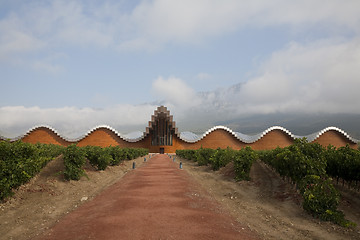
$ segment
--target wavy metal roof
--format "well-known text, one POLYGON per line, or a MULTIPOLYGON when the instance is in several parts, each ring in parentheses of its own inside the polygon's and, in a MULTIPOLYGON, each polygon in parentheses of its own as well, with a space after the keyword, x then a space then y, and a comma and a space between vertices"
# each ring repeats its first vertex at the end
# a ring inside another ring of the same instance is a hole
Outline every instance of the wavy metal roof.
POLYGON ((239 132, 235 132, 229 128, 224 126, 215 126, 207 131, 202 135, 197 135, 193 133, 189 132, 181 133, 180 136, 181 139, 186 142, 193 143, 197 142, 204 138, 209 134, 214 131, 219 129, 224 130, 228 132, 239 140, 243 142, 248 144, 253 143, 259 140, 271 131, 278 130, 282 131, 286 134, 293 139, 306 138, 308 142, 312 142, 320 137, 320 136, 329 131, 335 131, 341 134, 350 141, 354 143, 359 143, 359 140, 353 138, 347 133, 341 129, 334 127, 327 127, 320 131, 307 135, 303 136, 295 135, 291 132, 285 128, 280 126, 273 126, 257 134, 251 135, 244 134, 239 132))
MULTIPOLYGON (((271 131, 278 130, 283 132, 293 139, 307 137, 308 142, 312 142, 328 131, 335 131, 341 134, 350 141, 354 143, 359 143, 359 140, 354 139, 346 132, 336 127, 327 127, 320 131, 304 136, 299 136, 295 135, 288 130, 280 126, 273 126, 257 134, 251 135, 244 134, 239 132, 235 132, 230 128, 223 126, 216 126, 211 128, 202 135, 198 135, 191 132, 183 132, 179 133, 172 115, 171 115, 169 110, 164 106, 159 106, 154 112, 144 133, 139 131, 126 134, 122 134, 113 128, 107 125, 99 125, 91 129, 84 134, 74 139, 69 138, 60 134, 57 130, 47 125, 40 125, 32 127, 24 134, 14 138, 11 138, 10 141, 15 141, 21 139, 38 129, 45 128, 51 131, 60 138, 68 142, 73 143, 80 141, 99 129, 106 129, 112 132, 121 139, 128 142, 138 142, 145 138, 151 131, 156 124, 156 120, 159 118, 165 118, 170 124, 176 136, 177 136, 182 140, 188 143, 194 143, 201 140, 211 133, 217 130, 222 130, 226 131, 240 141, 250 144, 259 140, 271 131)), ((4 140, 9 139, 0 135, 0 139, 4 140)))
MULTIPOLYGON (((193 143, 197 142, 201 140, 211 133, 217 130, 222 130, 226 131, 240 141, 250 144, 255 142, 259 140, 263 137, 270 132, 275 130, 279 130, 283 132, 293 139, 301 138, 305 137, 308 142, 312 142, 328 131, 336 131, 342 135, 351 142, 355 143, 359 143, 359 140, 353 138, 347 133, 341 129, 336 127, 329 127, 325 128, 320 131, 304 136, 295 135, 285 128, 278 126, 274 126, 267 129, 257 134, 253 135, 249 135, 238 132, 235 132, 229 128, 225 126, 216 126, 211 128, 202 135, 198 135, 194 133, 190 132, 182 132, 176 134, 180 139, 188 143, 193 143)), ((62 139, 69 142, 77 142, 85 138, 97 130, 102 129, 106 129, 112 132, 117 136, 125 141, 130 142, 137 142, 145 138, 149 133, 148 131, 143 133, 139 131, 126 134, 122 134, 113 128, 107 125, 100 125, 93 128, 88 131, 83 135, 78 137, 79 138, 72 139, 62 135, 55 129, 50 126, 46 125, 39 125, 31 128, 24 134, 14 138, 10 138, 10 139, 0 135, 0 139, 5 140, 15 141, 24 138, 32 132, 38 129, 45 128, 51 131, 56 135, 62 139)))

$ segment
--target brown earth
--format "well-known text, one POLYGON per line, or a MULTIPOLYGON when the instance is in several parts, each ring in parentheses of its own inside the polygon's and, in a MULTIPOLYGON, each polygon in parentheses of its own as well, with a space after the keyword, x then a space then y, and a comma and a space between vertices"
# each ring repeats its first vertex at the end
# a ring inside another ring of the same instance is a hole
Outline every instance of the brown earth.
POLYGON ((191 240, 214 239, 258 239, 255 234, 251 232, 244 226, 240 224, 230 215, 223 211, 220 204, 208 197, 207 193, 191 178, 187 172, 181 170, 176 163, 172 162, 167 155, 156 155, 141 167, 129 173, 116 183, 105 190, 91 201, 86 203, 65 217, 49 231, 39 239, 60 240, 75 239, 187 239, 191 240))
MULTIPOLYGON (((259 236, 264 239, 360 239, 360 230, 359 226, 349 229, 340 227, 331 223, 321 221, 313 218, 303 211, 301 205, 301 200, 294 189, 280 178, 264 164, 257 162, 253 165, 251 172, 251 182, 236 182, 232 180, 233 172, 232 167, 228 166, 215 173, 206 167, 199 167, 194 163, 183 159, 184 171, 167 172, 164 176, 174 179, 184 175, 189 180, 186 186, 181 187, 186 189, 188 205, 183 202, 181 204, 201 213, 208 219, 203 207, 209 208, 214 214, 219 213, 222 222, 231 222, 223 227, 229 231, 236 231, 245 232, 249 238, 249 228, 252 232, 252 236, 259 236), (231 213, 238 223, 232 222, 227 213, 231 213)), ((116 183, 123 182, 133 174, 143 171, 144 177, 142 185, 147 177, 146 175, 145 166, 130 172, 132 161, 124 162, 121 166, 110 167, 104 171, 96 171, 89 166, 87 168, 88 179, 84 177, 79 181, 66 182, 58 172, 63 169, 61 157, 49 163, 41 173, 29 183, 17 190, 15 195, 6 202, 0 204, 0 239, 32 239, 39 235, 53 233, 49 229, 59 222, 64 222, 76 213, 75 209, 85 209, 93 203, 92 199, 97 195, 101 198, 100 193, 114 187, 116 183), (121 179, 125 174, 125 178, 121 179)), ((348 219, 360 224, 360 193, 341 188, 343 199, 340 207, 345 213, 348 219)), ((155 191, 155 196, 148 192, 148 198, 142 201, 147 202, 152 198, 146 210, 163 205, 159 214, 168 216, 161 224, 173 223, 169 216, 179 216, 168 210, 168 201, 175 202, 180 190, 174 188, 173 197, 167 200, 160 197, 160 193, 155 191)), ((121 222, 130 228, 123 233, 138 239, 151 239, 151 235, 132 235, 136 233, 143 234, 150 227, 146 224, 142 225, 135 224, 138 230, 130 232, 131 227, 126 220, 121 222)), ((182 232, 174 227, 168 229, 168 231, 177 235, 156 235, 160 239, 173 239, 180 238, 182 232)), ((132 206, 130 202, 118 207, 118 211, 136 211, 132 206)), ((196 221, 182 229, 192 229, 198 222, 202 226, 203 218, 195 217, 196 221)), ((153 222, 157 215, 147 215, 147 223, 153 222)), ((137 166, 143 165, 143 158, 136 159, 137 166)), ((133 189, 133 194, 137 195, 142 187, 133 189)), ((159 176, 154 181, 161 181, 161 177, 159 176)), ((179 159, 174 163, 177 169, 179 159)), ((188 220, 185 216, 186 212, 181 216, 188 220)), ((123 199, 126 203, 126 198, 132 198, 128 196, 123 199)), ((92 208, 98 208, 98 204, 92 208)))
MULTIPOLYGON (((48 229, 70 212, 77 208, 85 202, 90 200, 106 188, 122 178, 131 168, 133 161, 126 161, 117 166, 110 166, 104 171, 97 171, 88 164, 85 168, 88 178, 82 177, 80 181, 65 181, 63 176, 60 172, 64 170, 63 160, 61 156, 52 161, 35 177, 28 183, 20 187, 13 196, 4 203, 0 203, 0 239, 14 239, 18 240, 32 239, 48 229)), ((135 159, 136 165, 141 165, 143 162, 143 158, 135 159)))
POLYGON ((225 208, 229 210, 238 221, 244 223, 253 231, 257 233, 264 239, 323 239, 329 240, 346 239, 360 239, 360 193, 341 188, 342 200, 339 209, 345 213, 347 219, 357 223, 357 227, 353 228, 344 228, 329 222, 324 222, 314 218, 308 214, 302 209, 301 202, 301 197, 296 191, 293 186, 282 180, 275 172, 262 162, 258 161, 253 164, 250 174, 251 181, 246 181, 238 182, 234 181, 234 173, 231 164, 217 172, 210 170, 209 167, 199 167, 196 163, 185 160, 181 160, 185 162, 184 167, 210 194, 214 199, 221 203, 225 208))

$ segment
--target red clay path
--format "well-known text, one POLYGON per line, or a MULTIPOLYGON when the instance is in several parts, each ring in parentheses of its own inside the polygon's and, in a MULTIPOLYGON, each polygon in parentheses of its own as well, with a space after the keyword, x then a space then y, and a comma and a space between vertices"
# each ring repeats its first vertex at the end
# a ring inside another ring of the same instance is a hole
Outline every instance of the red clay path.
POLYGON ((43 236, 39 239, 65 240, 98 239, 215 239, 257 239, 257 237, 243 226, 238 223, 221 209, 220 205, 209 197, 207 193, 184 171, 179 169, 179 163, 175 163, 166 155, 156 155, 141 167, 131 171, 119 181, 108 188, 92 200, 86 203, 66 216, 43 236))

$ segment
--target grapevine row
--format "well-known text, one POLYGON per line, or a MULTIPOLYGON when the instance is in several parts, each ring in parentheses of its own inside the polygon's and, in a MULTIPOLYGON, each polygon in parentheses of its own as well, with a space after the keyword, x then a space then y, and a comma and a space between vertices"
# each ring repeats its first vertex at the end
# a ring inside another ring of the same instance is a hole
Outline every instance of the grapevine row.
POLYGON ((97 170, 103 170, 110 165, 117 165, 122 161, 126 159, 132 159, 149 154, 148 150, 144 149, 112 147, 103 148, 91 146, 83 147, 78 147, 75 145, 71 145, 66 148, 62 146, 50 144, 35 144, 25 143, 21 141, 12 142, 6 141, 0 141, 0 200, 3 200, 13 194, 12 190, 17 188, 27 182, 39 172, 50 161, 63 153, 63 158, 65 167, 64 176, 66 180, 78 180, 81 176, 85 175, 84 166, 87 159, 97 170))
POLYGON ((34 144, 25 143, 18 141, 11 143, 7 141, 1 141, 0 144, 0 201, 13 194, 12 190, 27 182, 34 176, 50 161, 61 154, 63 147, 58 145, 34 144))
POLYGON ((283 148, 277 148, 273 150, 259 152, 260 159, 275 169, 282 177, 290 179, 297 187, 303 198, 303 208, 311 214, 323 220, 331 221, 343 226, 351 226, 354 224, 344 218, 344 214, 337 209, 340 199, 340 195, 333 185, 331 177, 342 178, 351 181, 359 181, 359 176, 360 166, 359 151, 352 149, 348 146, 337 149, 331 146, 326 149, 317 143, 309 143, 304 139, 296 139, 293 145, 283 148))
POLYGON ((250 180, 250 170, 252 163, 256 160, 257 156, 256 152, 249 147, 247 147, 240 150, 234 150, 230 148, 224 149, 215 149, 201 148, 197 150, 177 150, 176 153, 179 156, 186 159, 192 160, 198 163, 198 165, 211 165, 213 170, 217 170, 222 167, 227 165, 228 163, 233 162, 236 176, 236 180, 250 180))
POLYGON ((113 147, 113 146, 102 148, 97 146, 93 146, 79 147, 74 144, 67 147, 64 151, 64 161, 65 169, 64 173, 65 179, 70 180, 79 180, 82 176, 86 175, 83 168, 86 162, 86 159, 88 159, 91 165, 95 167, 98 170, 105 170, 109 166, 118 165, 121 161, 134 159, 138 157, 143 156, 148 154, 148 149, 140 148, 121 148, 118 146, 113 147))

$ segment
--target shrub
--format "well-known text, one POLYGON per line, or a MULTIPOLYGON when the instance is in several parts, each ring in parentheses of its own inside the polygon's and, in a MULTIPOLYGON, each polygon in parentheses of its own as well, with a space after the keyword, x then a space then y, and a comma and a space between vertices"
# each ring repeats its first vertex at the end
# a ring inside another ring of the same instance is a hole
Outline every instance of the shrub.
POLYGON ((217 150, 213 152, 213 154, 210 158, 210 163, 214 171, 219 170, 220 168, 225 166, 230 162, 234 160, 234 158, 236 151, 235 151, 228 147, 227 149, 222 149, 218 148, 217 150))
POLYGON ((344 219, 344 215, 341 211, 337 210, 340 198, 339 192, 334 187, 331 183, 331 179, 328 177, 327 172, 333 176, 341 176, 342 173, 349 175, 356 176, 359 171, 350 169, 357 169, 356 164, 356 157, 357 151, 349 148, 348 146, 337 150, 330 145, 326 150, 320 145, 316 143, 307 143, 306 139, 296 139, 293 145, 282 149, 278 148, 274 150, 259 153, 262 160, 273 167, 281 176, 291 178, 292 182, 298 186, 303 199, 303 208, 311 214, 323 220, 334 222, 342 226, 350 226, 354 224, 344 219))
POLYGON ((358 183, 360 180, 360 151, 355 149, 350 148, 348 144, 344 147, 341 147, 337 149, 333 146, 329 145, 324 153, 325 158, 327 161, 327 165, 326 170, 327 174, 334 178, 336 178, 338 183, 340 178, 347 181, 350 187, 355 180, 355 186, 352 187, 358 188, 358 183))
POLYGON ((107 150, 111 156, 112 158, 110 165, 119 165, 120 162, 126 159, 127 155, 126 150, 124 149, 122 149, 118 146, 114 146, 116 147, 108 147, 107 150))
POLYGON ((213 155, 216 150, 207 148, 202 148, 202 147, 196 151, 195 156, 197 162, 199 166, 204 165, 208 165, 210 163, 210 159, 212 155, 213 155))
POLYGON ((102 154, 99 156, 97 166, 98 170, 105 170, 107 167, 113 160, 113 159, 109 153, 108 153, 106 149, 104 149, 102 154))
POLYGON ((258 155, 261 160, 269 165, 274 168, 277 169, 275 166, 276 166, 277 155, 284 151, 284 149, 279 147, 275 148, 277 149, 269 150, 267 150, 257 151, 258 155))
POLYGON ((185 159, 196 161, 195 155, 196 151, 197 150, 176 150, 176 155, 185 159))
POLYGON ((64 161, 65 169, 64 173, 65 179, 70 180, 79 180, 81 177, 86 175, 84 169, 82 169, 86 162, 85 153, 83 149, 78 147, 74 144, 72 144, 67 147, 64 151, 63 156, 64 154, 64 161))
POLYGON ((87 146, 83 148, 86 154, 86 157, 89 161, 91 165, 97 168, 97 170, 104 170, 110 165, 118 165, 122 160, 129 159, 129 160, 134 159, 138 157, 143 156, 148 154, 148 149, 140 148, 120 148, 119 146, 102 148, 98 146, 87 146))
POLYGON ((219 169, 223 164, 222 164, 224 157, 224 152, 225 150, 219 148, 217 149, 216 149, 210 158, 209 161, 211 165, 213 170, 215 171, 219 169))
POLYGON ((297 184, 303 178, 308 175, 313 175, 326 176, 326 160, 324 154, 324 150, 320 144, 314 143, 307 143, 306 139, 296 139, 293 145, 282 149, 276 148, 275 150, 264 152, 260 155, 262 160, 273 167, 281 176, 290 178, 292 182, 297 184))
POLYGON ((342 226, 347 227, 355 225, 344 218, 344 215, 341 211, 337 210, 338 205, 340 201, 340 196, 339 192, 335 189, 331 182, 331 178, 322 178, 318 176, 314 175, 308 175, 301 180, 300 187, 300 192, 303 198, 303 208, 308 212, 314 216, 318 217, 322 220, 327 221, 331 221, 342 226))
POLYGON ((18 141, 12 143, 7 141, 1 141, 0 144, 0 201, 13 194, 12 189, 16 188, 23 184, 27 182, 34 176, 56 155, 53 150, 53 146, 43 144, 39 145, 35 145, 18 141))
POLYGON ((234 157, 234 167, 236 176, 235 179, 239 181, 240 180, 249 180, 250 178, 250 170, 253 163, 256 160, 257 156, 256 152, 249 147, 247 147, 240 150, 241 151, 236 151, 234 157))
POLYGON ((344 146, 346 147, 341 147, 337 149, 337 159, 338 161, 335 167, 339 167, 339 177, 345 180, 350 182, 353 181, 359 181, 360 179, 360 152, 357 150, 350 148, 349 145, 344 146))
POLYGON ((99 170, 105 170, 112 160, 112 158, 108 150, 104 148, 104 149, 98 146, 88 146, 84 148, 86 157, 89 160, 90 164, 99 170))
POLYGON ((127 150, 126 148, 127 158, 125 159, 131 160, 137 158, 137 150, 133 148, 128 148, 127 150))
POLYGON ((186 159, 197 161, 199 165, 206 165, 211 164, 213 170, 215 171, 231 162, 235 163, 234 164, 235 172, 236 176, 236 180, 250 180, 250 169, 257 156, 256 152, 249 147, 247 147, 241 150, 237 151, 230 148, 224 149, 210 149, 201 147, 200 149, 196 150, 177 150, 176 153, 179 156, 186 159))
POLYGON ((336 210, 340 200, 340 195, 331 183, 329 178, 323 179, 316 175, 308 175, 302 179, 299 185, 300 193, 303 195, 304 199, 303 205, 304 209, 315 215, 320 215, 324 213, 328 210, 336 210))
POLYGON ((53 144, 44 144, 38 143, 36 144, 35 145, 38 150, 39 150, 40 154, 40 156, 49 157, 53 158, 57 157, 63 153, 63 151, 65 148, 64 146, 53 144))
POLYGON ((124 151, 126 151, 126 159, 131 160, 137 158, 141 156, 144 156, 148 154, 148 149, 142 148, 125 148, 124 151))

